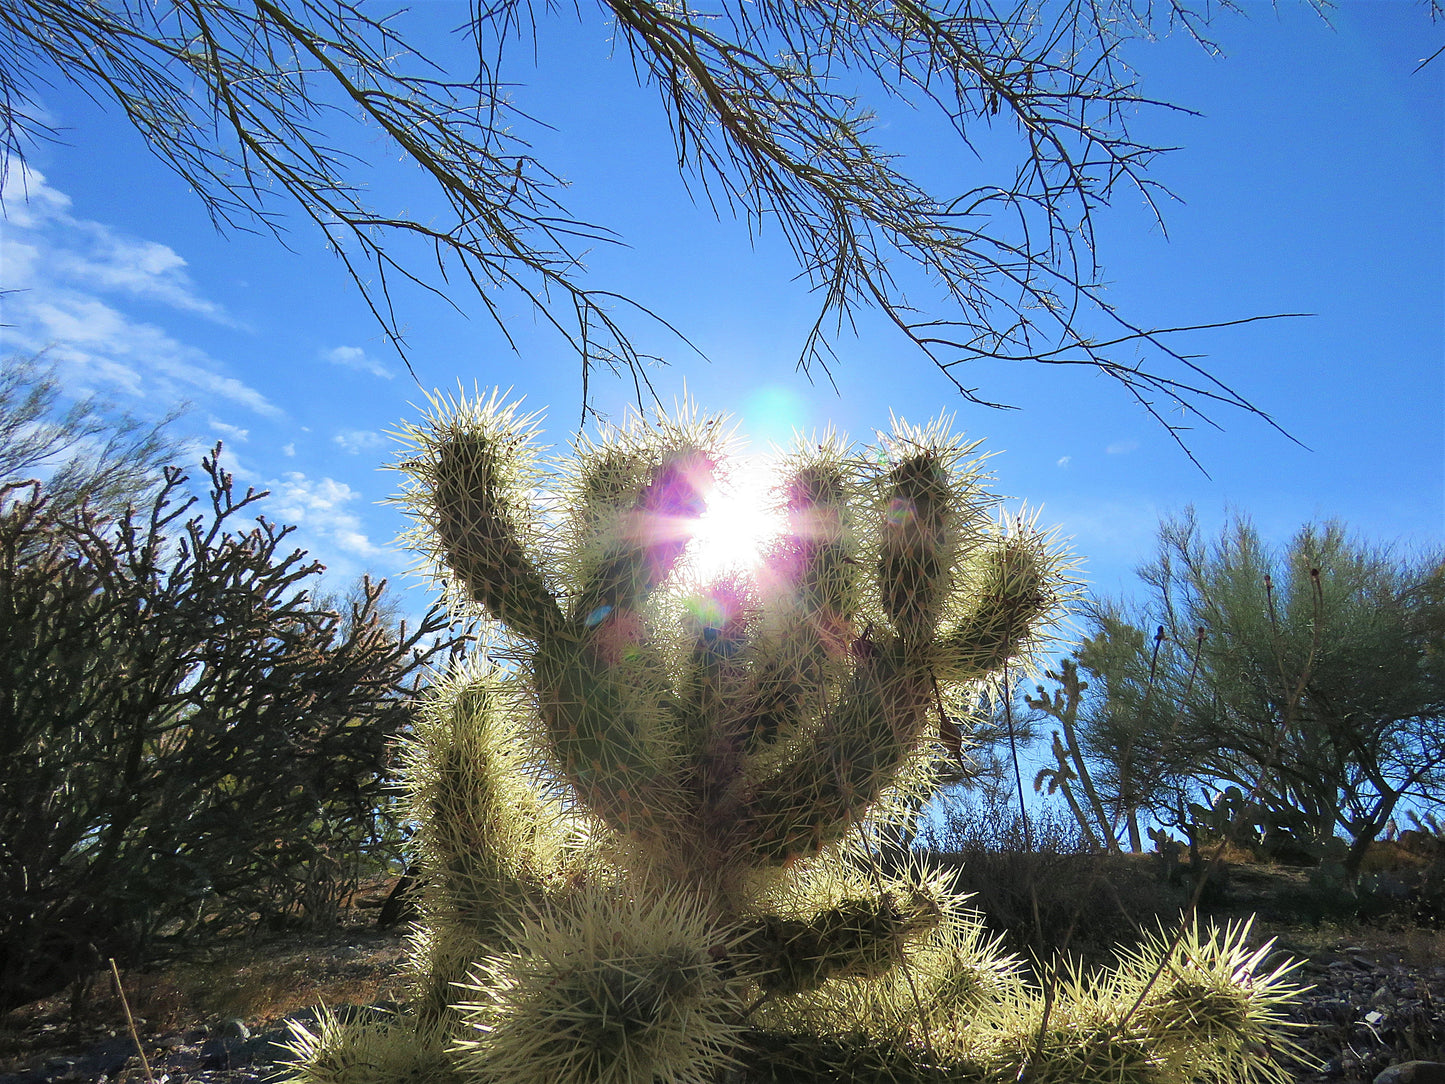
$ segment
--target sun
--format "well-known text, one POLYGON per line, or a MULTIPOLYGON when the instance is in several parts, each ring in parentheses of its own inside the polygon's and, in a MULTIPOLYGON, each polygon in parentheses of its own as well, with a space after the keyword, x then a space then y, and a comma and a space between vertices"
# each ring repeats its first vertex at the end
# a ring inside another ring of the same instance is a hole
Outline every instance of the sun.
POLYGON ((765 457, 746 456, 730 461, 726 476, 708 498, 706 510, 694 525, 685 560, 702 580, 712 580, 730 572, 750 573, 761 566, 765 544, 786 529, 786 516, 778 507, 772 489, 775 483, 772 461, 765 457))

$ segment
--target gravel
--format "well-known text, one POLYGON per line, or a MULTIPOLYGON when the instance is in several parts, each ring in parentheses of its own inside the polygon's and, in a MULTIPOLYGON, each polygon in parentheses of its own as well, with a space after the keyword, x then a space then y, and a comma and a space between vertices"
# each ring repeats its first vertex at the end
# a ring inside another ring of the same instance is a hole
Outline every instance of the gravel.
POLYGON ((1336 951, 1314 953, 1300 970, 1301 980, 1316 986, 1298 1000, 1293 1017, 1308 1026, 1300 1033, 1300 1042, 1321 1064, 1317 1071, 1301 1073, 1296 1079, 1303 1084, 1372 1082, 1379 1073, 1392 1064, 1413 1061, 1445 1061, 1445 961, 1429 967, 1409 967, 1348 946, 1336 951))

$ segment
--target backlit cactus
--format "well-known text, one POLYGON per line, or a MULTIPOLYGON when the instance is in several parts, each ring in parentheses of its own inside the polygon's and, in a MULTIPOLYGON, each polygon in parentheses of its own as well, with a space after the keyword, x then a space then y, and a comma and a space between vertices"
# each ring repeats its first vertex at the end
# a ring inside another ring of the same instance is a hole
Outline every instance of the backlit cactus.
POLYGON ((403 464, 418 542, 463 608, 479 606, 495 624, 484 656, 442 680, 410 748, 407 772, 425 882, 422 917, 413 934, 413 993, 406 1012, 384 1024, 329 1024, 298 1039, 302 1084, 391 1084, 401 1078, 483 1084, 703 1084, 765 1080, 1170 1082, 1286 1079, 1275 1058, 1289 1047, 1277 1009, 1288 984, 1245 947, 1242 933, 1160 940, 1102 976, 1062 976, 1045 999, 982 933, 944 879, 921 872, 885 875, 870 858, 876 829, 910 810, 927 787, 944 713, 1011 661, 1026 658, 1061 605, 1064 561, 1029 527, 997 526, 980 456, 939 427, 901 426, 866 453, 825 437, 778 459, 775 498, 787 524, 756 570, 704 584, 685 560, 694 525, 729 467, 729 437, 720 418, 643 419, 549 460, 531 419, 497 399, 440 401, 421 424, 406 426, 403 464))

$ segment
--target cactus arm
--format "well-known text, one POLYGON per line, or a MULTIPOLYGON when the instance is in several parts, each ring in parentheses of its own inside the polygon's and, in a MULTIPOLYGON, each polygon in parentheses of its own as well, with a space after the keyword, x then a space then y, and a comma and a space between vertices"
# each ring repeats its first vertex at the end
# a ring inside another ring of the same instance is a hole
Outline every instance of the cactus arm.
POLYGON ((773 544, 753 593, 725 585, 713 585, 702 607, 716 612, 712 627, 702 626, 694 642, 688 714, 696 741, 692 783, 703 833, 726 851, 736 839, 746 797, 743 778, 748 759, 768 747, 797 737, 802 727, 818 718, 827 703, 830 676, 845 672, 858 573, 844 530, 847 514, 845 476, 826 447, 821 454, 796 465, 781 485, 790 530, 773 544))
POLYGON ((516 680, 489 668, 458 666, 431 690, 417 718, 414 733, 405 746, 402 774, 409 793, 409 818, 419 826, 415 844, 422 873, 425 931, 415 934, 413 958, 413 1004, 419 1020, 428 1028, 452 1017, 449 1006, 455 999, 454 983, 462 978, 481 945, 491 946, 502 939, 502 927, 518 913, 545 897, 549 881, 564 873, 577 840, 575 821, 569 822, 560 807, 527 783, 519 724, 525 700, 516 680))
POLYGON ((946 464, 937 450, 928 450, 907 457, 891 470, 885 480, 877 583, 884 611, 902 637, 911 644, 927 642, 933 635, 950 588, 950 573, 956 544, 960 497, 954 490, 946 464))
POLYGON ((716 832, 698 832, 698 824, 716 820, 708 815, 720 805, 729 782, 737 776, 743 752, 742 725, 736 706, 740 692, 750 683, 748 647, 753 621, 751 592, 746 584, 737 580, 710 585, 706 592, 685 604, 692 633, 690 654, 685 664, 680 697, 684 740, 692 758, 686 784, 693 811, 699 816, 683 831, 706 845, 714 840, 716 832))
MULTIPOLYGON (((976 681, 1002 667, 1011 658, 1023 652, 1050 603, 1045 588, 1046 571, 1036 553, 1024 542, 1009 540, 988 555, 974 608, 949 632, 924 645, 902 637, 877 644, 862 638, 854 646, 860 657, 847 691, 825 719, 814 748, 802 750, 792 763, 754 788, 749 809, 756 853, 778 859, 807 852, 832 839, 877 798, 898 773, 921 738, 935 678, 941 681, 976 681)), ((916 631, 929 618, 920 610, 911 619, 901 607, 896 611, 916 631)))
POLYGON ((878 977, 902 962, 909 941, 937 926, 943 916, 940 906, 920 890, 908 892, 886 891, 877 897, 846 900, 805 920, 769 915, 744 921, 737 959, 743 972, 753 978, 764 991, 788 995, 815 988, 831 978, 849 976, 878 977))
MULTIPOLYGON (((690 525, 704 508, 703 493, 710 480, 712 463, 697 447, 687 447, 659 457, 656 468, 645 473, 630 505, 605 515, 605 508, 583 509, 595 537, 583 548, 580 581, 566 625, 542 641, 532 663, 549 740, 562 770, 592 808, 617 829, 655 836, 658 826, 677 821, 683 764, 679 717, 683 714, 661 661, 648 641, 640 608, 672 572, 690 536, 690 525)), ((594 474, 594 489, 603 505, 613 496, 594 474)))
MULTIPOLYGON (((968 505, 964 482, 950 474, 948 448, 936 445, 904 457, 884 476, 881 494, 877 587, 883 611, 898 632, 878 645, 866 637, 855 640, 856 668, 842 696, 826 715, 811 747, 800 748, 790 763, 752 788, 749 811, 755 852, 774 860, 808 852, 835 838, 876 801, 906 763, 920 740, 932 691, 935 629, 954 586, 952 568, 968 505)), ((1000 604, 990 608, 982 600, 970 618, 991 618, 1004 629, 989 631, 1007 647, 1003 657, 972 676, 979 676, 1017 651, 1037 620, 1039 610, 1003 593, 1020 581, 1018 577, 999 586, 985 579, 984 591, 1004 595, 1000 604)), ((978 635, 967 623, 958 631, 978 635)))
POLYGON ((465 900, 474 913, 464 918, 481 932, 489 926, 493 915, 536 895, 544 877, 539 871, 555 864, 559 848, 554 838, 561 814, 519 776, 515 694, 509 694, 506 681, 496 675, 480 676, 465 669, 448 677, 426 702, 406 751, 404 774, 411 794, 411 815, 419 825, 419 842, 429 879, 447 901, 465 900))
POLYGON ((533 671, 547 737, 562 775, 577 788, 585 803, 617 830, 647 834, 659 824, 676 819, 677 779, 680 762, 679 733, 668 690, 655 681, 654 666, 640 653, 621 661, 610 658, 609 628, 604 624, 590 630, 576 630, 547 639, 533 658, 533 671))
POLYGON ((779 630, 757 655, 750 684, 738 693, 740 716, 738 727, 750 752, 796 731, 799 722, 815 716, 822 705, 826 674, 843 660, 854 633, 852 618, 857 609, 858 566, 847 540, 848 515, 846 482, 842 471, 825 448, 824 456, 798 466, 784 481, 789 530, 769 554, 764 575, 767 615, 779 630))
POLYGON ((583 571, 572 607, 573 618, 591 627, 614 613, 636 613, 654 591, 672 572, 690 538, 693 524, 705 509, 705 493, 711 485, 714 465, 701 448, 685 447, 669 452, 647 478, 630 506, 619 510, 612 522, 598 521, 592 542, 584 550, 583 571))
POLYGON ((936 639, 930 650, 932 670, 941 682, 963 683, 981 680, 1000 670, 1009 660, 1025 654, 1040 622, 1052 608, 1047 561, 1027 540, 1008 539, 985 555, 973 606, 960 620, 936 639))
POLYGON ((501 482, 503 464, 499 458, 510 451, 504 436, 483 432, 457 433, 437 447, 433 467, 434 524, 441 557, 462 581, 471 597, 514 632, 534 640, 546 635, 559 622, 561 614, 543 576, 522 548, 516 512, 501 482))
POLYGON ((896 640, 877 645, 861 639, 855 647, 861 655, 845 696, 825 715, 815 740, 774 773, 751 784, 739 826, 749 849, 762 861, 782 861, 813 852, 835 840, 879 798, 909 760, 927 724, 927 711, 932 695, 932 680, 896 640))
POLYGON ((1111 822, 1079 744, 1076 731, 1077 712, 1082 700, 1082 693, 1088 684, 1079 681, 1076 662, 1066 658, 1063 662, 1063 680, 1067 696, 1066 703, 1054 706, 1058 709, 1057 716, 1064 731, 1066 746, 1071 762, 1076 766, 1087 798, 1107 841, 1110 850, 1119 851, 1119 845, 1111 822))
POLYGON ((1065 658, 1059 674, 1048 672, 1046 676, 1059 682, 1061 688, 1051 699, 1040 686, 1038 698, 1025 698, 1028 705, 1057 719, 1062 727, 1063 738, 1056 732, 1053 739, 1054 753, 1061 773, 1068 772, 1066 776, 1061 776, 1064 793, 1091 846, 1095 843, 1095 834, 1069 786, 1067 775, 1078 778, 1094 820, 1101 832, 1107 849, 1113 852, 1120 851, 1114 825, 1109 817, 1096 787, 1077 739, 1077 715, 1087 683, 1080 681, 1075 660, 1065 658))
POLYGON ((470 981, 460 985, 475 998, 459 1005, 464 1024, 454 1048, 465 1080, 520 1084, 615 1084, 717 1080, 731 1063, 741 1030, 737 1018, 738 983, 726 966, 730 930, 716 925, 700 902, 663 886, 644 893, 582 888, 562 904, 523 918, 514 928, 509 951, 480 962, 470 981))

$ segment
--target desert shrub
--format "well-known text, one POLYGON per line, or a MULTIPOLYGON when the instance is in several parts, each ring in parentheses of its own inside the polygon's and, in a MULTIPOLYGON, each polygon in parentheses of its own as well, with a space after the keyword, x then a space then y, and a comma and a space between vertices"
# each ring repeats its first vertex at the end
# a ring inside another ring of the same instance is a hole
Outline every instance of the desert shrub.
POLYGON ((134 962, 154 949, 160 936, 300 915, 325 918, 376 847, 396 838, 386 778, 393 738, 410 723, 415 688, 428 660, 455 643, 435 609, 413 629, 384 627, 379 618, 384 585, 364 582, 346 615, 319 605, 309 591, 323 566, 283 547, 291 530, 258 517, 246 530, 235 527, 265 495, 251 491, 239 497, 215 456, 202 461, 210 483, 210 515, 192 514, 181 470, 169 468, 150 506, 108 520, 84 505, 52 508, 38 483, 0 488, 0 789, 0 1011, 56 991, 109 955, 134 962))
POLYGON ((1161 522, 1158 555, 1139 572, 1149 590, 1142 604, 1095 598, 1086 609, 1091 634, 1078 651, 1079 670, 1091 687, 1076 720, 1079 745, 1107 809, 1131 824, 1149 816, 1174 829, 1221 833, 1266 857, 1313 865, 1337 835, 1350 843, 1339 861, 1351 892, 1370 844, 1407 808, 1436 809, 1445 788, 1445 652, 1445 561, 1437 551, 1403 555, 1388 546, 1355 537, 1338 521, 1305 524, 1286 547, 1271 548, 1245 517, 1234 517, 1215 539, 1206 536, 1192 510, 1161 522))
POLYGON ((162 480, 164 465, 175 461, 183 442, 172 433, 172 424, 185 410, 178 407, 158 421, 144 423, 93 393, 74 400, 65 395, 59 373, 42 352, 34 355, 11 354, 0 360, 0 484, 43 478, 51 515, 73 512, 83 506, 109 514, 121 513, 130 503, 146 503, 162 480))
POLYGON ((951 872, 954 886, 966 894, 990 931, 1003 935, 1009 949, 1044 961, 1063 955, 1093 963, 1104 963, 1163 921, 1176 920, 1185 897, 1181 888, 1162 883, 1147 857, 1104 852, 1089 846, 1075 818, 1048 806, 1020 814, 1018 806, 991 792, 950 795, 922 834, 928 864, 951 872))

